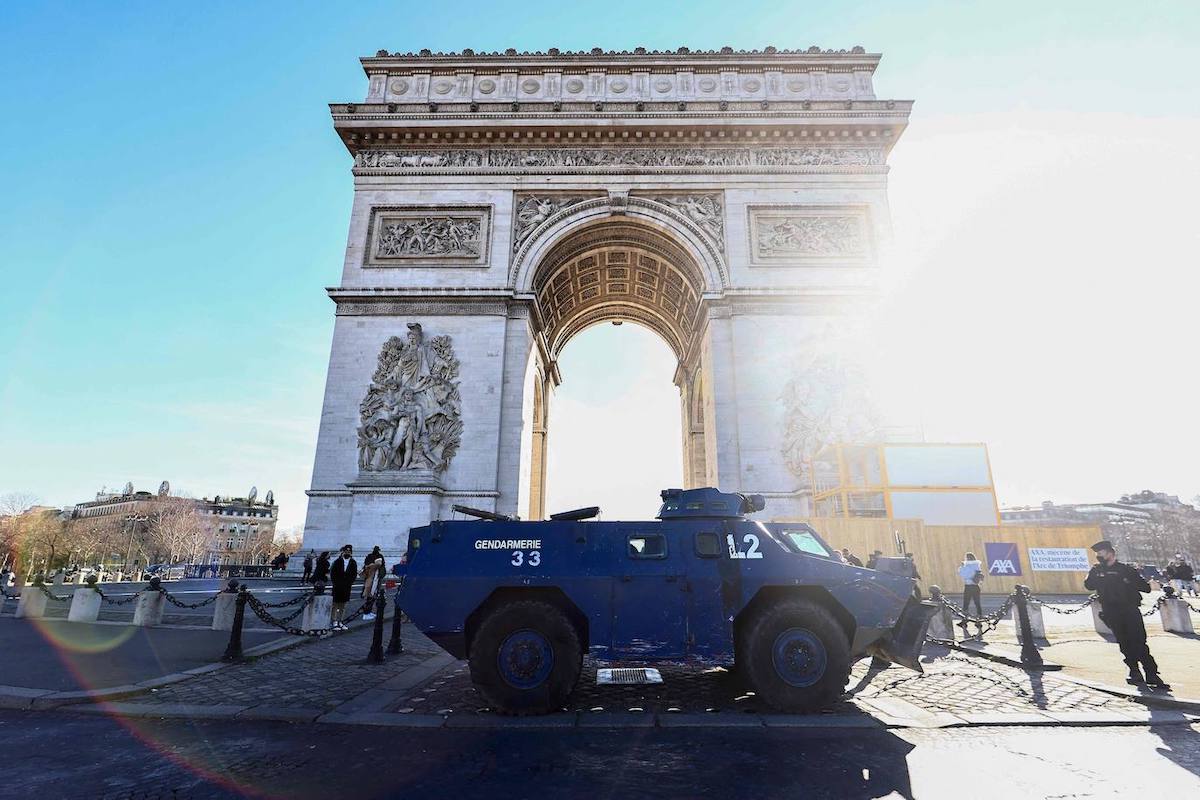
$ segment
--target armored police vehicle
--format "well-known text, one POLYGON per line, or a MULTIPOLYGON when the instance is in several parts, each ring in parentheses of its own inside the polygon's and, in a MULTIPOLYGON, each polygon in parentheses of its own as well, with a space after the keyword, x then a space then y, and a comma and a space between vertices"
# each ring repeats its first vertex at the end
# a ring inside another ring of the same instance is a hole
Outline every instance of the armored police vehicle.
POLYGON ((616 663, 684 662, 734 667, 761 699, 780 710, 813 712, 842 694, 852 662, 868 654, 921 671, 918 658, 934 606, 914 600, 912 578, 844 564, 812 528, 803 524, 758 522, 746 516, 764 507, 763 498, 703 489, 665 490, 656 522, 599 522, 597 507, 553 515, 549 521, 523 522, 487 512, 456 507, 478 519, 434 522, 411 530, 400 603, 418 628, 455 657, 468 659, 473 682, 495 710, 509 714, 542 714, 562 707, 577 684, 585 656, 616 663))

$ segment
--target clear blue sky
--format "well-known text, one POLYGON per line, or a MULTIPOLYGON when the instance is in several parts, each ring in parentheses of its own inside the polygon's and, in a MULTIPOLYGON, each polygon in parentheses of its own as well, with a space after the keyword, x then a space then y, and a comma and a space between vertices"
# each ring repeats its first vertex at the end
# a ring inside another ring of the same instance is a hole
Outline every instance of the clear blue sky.
MULTIPOLYGON (((0 11, 0 396, 0 492, 24 489, 56 504, 80 501, 105 484, 153 488, 162 477, 197 495, 274 488, 285 504, 284 523, 301 521, 332 326, 332 307, 321 288, 338 282, 351 196, 350 159, 332 132, 326 103, 363 98, 366 83, 356 58, 378 50, 633 47, 848 47, 858 44, 886 54, 876 80, 879 95, 919 100, 909 135, 915 153, 937 154, 935 132, 995 112, 1028 118, 1116 113, 1141 125, 1126 141, 1196 119, 1194 47, 1200 35, 1200 4, 1193 2, 756 2, 456 3, 154 2, 4 3, 0 11)), ((1032 475, 1011 500, 1036 500, 1039 492, 1088 493, 1082 486, 1060 484, 1050 472, 1032 475)), ((1112 485, 1141 489, 1141 476, 1181 492, 1194 477, 1132 469, 1112 485)), ((1038 357, 1035 349, 1014 355, 1016 369, 1038 357)), ((1138 343, 1144 351, 1177 345, 1157 340, 1138 343)), ((921 212, 897 207, 897 224, 921 212)), ((1196 264, 1195 249, 1177 258, 1196 264)), ((915 189, 892 199, 921 197, 915 189)))

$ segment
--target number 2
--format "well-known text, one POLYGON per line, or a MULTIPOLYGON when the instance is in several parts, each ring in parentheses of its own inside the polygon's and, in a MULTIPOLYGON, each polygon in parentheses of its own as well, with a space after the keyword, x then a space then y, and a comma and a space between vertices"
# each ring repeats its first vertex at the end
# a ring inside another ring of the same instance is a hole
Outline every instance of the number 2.
POLYGON ((727 534, 727 541, 729 553, 731 559, 761 559, 765 556, 759 550, 759 538, 754 534, 745 534, 743 537, 743 542, 749 545, 749 549, 744 553, 739 551, 732 534, 727 534))

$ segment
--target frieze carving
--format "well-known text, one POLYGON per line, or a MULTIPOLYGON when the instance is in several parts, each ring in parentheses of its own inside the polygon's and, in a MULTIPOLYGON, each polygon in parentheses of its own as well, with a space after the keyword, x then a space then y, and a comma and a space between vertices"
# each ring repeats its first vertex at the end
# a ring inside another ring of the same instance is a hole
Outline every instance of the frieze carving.
POLYGON ((871 257, 871 240, 865 209, 853 206, 845 207, 810 207, 750 208, 750 229, 752 261, 756 263, 821 261, 826 260, 841 263, 865 262, 871 257))
POLYGON ((648 168, 712 167, 733 168, 771 168, 869 167, 884 165, 884 152, 880 147, 700 147, 673 146, 663 147, 451 148, 435 150, 394 151, 390 150, 360 150, 355 155, 355 168, 404 171, 482 169, 524 170, 546 168, 593 169, 635 167, 648 168))
POLYGON ((360 471, 370 473, 424 470, 440 473, 446 469, 459 448, 463 428, 458 377, 460 365, 448 336, 435 336, 426 343, 420 323, 409 323, 406 338, 392 336, 383 344, 372 381, 360 406, 360 425, 357 432, 360 471))
POLYGON ((363 266, 397 266, 412 261, 460 264, 485 264, 487 259, 487 244, 489 237, 490 207, 447 208, 412 206, 374 208, 363 266))
POLYGON ((594 195, 517 195, 512 242, 512 251, 516 253, 538 227, 559 211, 589 199, 593 199, 594 195))
POLYGON ((673 195, 655 195, 647 198, 671 207, 688 219, 710 237, 723 252, 724 248, 724 210, 721 195, 714 193, 705 193, 701 194, 673 195))

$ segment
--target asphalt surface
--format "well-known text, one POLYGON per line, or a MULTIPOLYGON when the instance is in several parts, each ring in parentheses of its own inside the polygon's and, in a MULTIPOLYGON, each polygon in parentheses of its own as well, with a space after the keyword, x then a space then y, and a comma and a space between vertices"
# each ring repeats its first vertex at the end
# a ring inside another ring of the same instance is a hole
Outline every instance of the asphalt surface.
POLYGON ((1110 798, 1144 796, 1193 796, 1200 787, 1200 734, 1194 726, 1059 728, 994 727, 908 731, 745 729, 420 730, 258 722, 136 720, 58 712, 0 712, 4 792, 15 797, 61 798, 87 796, 107 800, 267 797, 356 797, 543 798, 547 797, 910 798, 1110 798))
MULTIPOLYGON (((22 620, 0 617, 0 685, 66 691, 107 688, 134 683, 194 668, 220 660, 229 639, 229 633, 202 628, 146 628, 127 625, 74 623, 63 620, 22 620)), ((243 647, 247 649, 282 637, 278 632, 247 632, 243 632, 243 647)))

